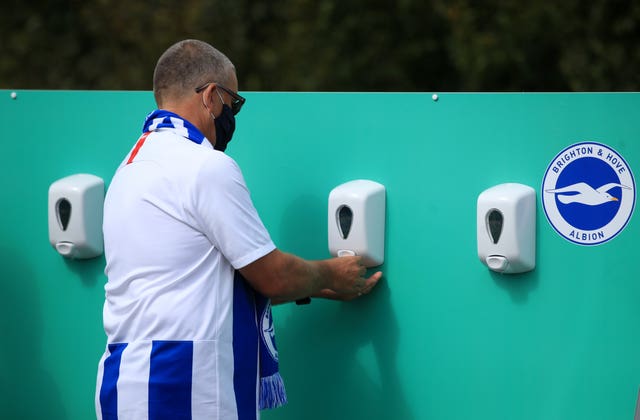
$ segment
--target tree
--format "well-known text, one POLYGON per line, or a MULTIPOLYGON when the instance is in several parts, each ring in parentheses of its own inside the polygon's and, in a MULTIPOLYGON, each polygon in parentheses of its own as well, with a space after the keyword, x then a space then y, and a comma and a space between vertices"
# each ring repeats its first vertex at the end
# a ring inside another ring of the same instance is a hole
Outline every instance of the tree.
POLYGON ((627 0, 593 0, 588 4, 575 0, 560 2, 549 0, 525 3, 514 0, 393 0, 296 0, 250 1, 159 0, 123 3, 112 0, 32 0, 28 2, 9 0, 0 19, 0 88, 151 90, 151 75, 157 58, 172 43, 185 38, 201 38, 226 53, 237 66, 241 90, 370 91, 548 91, 640 90, 640 3, 627 0))

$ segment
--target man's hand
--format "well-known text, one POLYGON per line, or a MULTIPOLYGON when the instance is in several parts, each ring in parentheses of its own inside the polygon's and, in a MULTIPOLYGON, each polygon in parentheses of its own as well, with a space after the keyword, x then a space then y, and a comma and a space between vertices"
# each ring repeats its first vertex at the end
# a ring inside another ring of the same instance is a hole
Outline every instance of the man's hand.
POLYGON ((362 262, 362 257, 358 256, 345 256, 328 260, 325 261, 333 266, 332 271, 336 274, 332 280, 332 287, 323 289, 313 296, 335 300, 348 301, 369 293, 376 285, 382 276, 381 270, 366 278, 366 268, 362 262))

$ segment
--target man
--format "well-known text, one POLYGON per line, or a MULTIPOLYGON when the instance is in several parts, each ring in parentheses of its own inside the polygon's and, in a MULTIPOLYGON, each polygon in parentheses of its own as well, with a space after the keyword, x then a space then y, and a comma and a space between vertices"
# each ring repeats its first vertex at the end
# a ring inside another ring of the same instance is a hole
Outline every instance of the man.
POLYGON ((311 262, 277 250, 254 208, 238 165, 223 152, 235 131, 235 118, 245 101, 238 93, 236 70, 228 58, 205 42, 187 39, 172 46, 159 59, 154 74, 154 95, 159 109, 148 115, 142 135, 118 169, 106 193, 103 223, 107 278, 103 320, 108 343, 98 369, 96 399, 98 419, 257 419, 261 408, 278 406, 287 401, 278 368, 270 310, 272 301, 276 303, 299 300, 310 296, 349 300, 370 292, 381 277, 380 271, 367 278, 360 257, 343 257, 311 262))

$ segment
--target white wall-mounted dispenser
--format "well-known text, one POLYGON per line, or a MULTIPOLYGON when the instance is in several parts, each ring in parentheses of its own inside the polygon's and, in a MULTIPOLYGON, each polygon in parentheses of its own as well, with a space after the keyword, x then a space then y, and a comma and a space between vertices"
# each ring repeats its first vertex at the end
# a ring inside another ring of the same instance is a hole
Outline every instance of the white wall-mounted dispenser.
POLYGON ((49 239, 52 246, 63 256, 69 258, 85 259, 100 256, 103 251, 103 239, 102 228, 104 196, 104 181, 99 177, 88 174, 76 174, 58 180, 50 185, 48 195, 48 215, 49 239))
POLYGON ((329 250, 332 256, 361 255, 365 267, 374 267, 382 264, 384 260, 385 217, 386 205, 386 191, 384 185, 368 180, 353 180, 335 187, 329 194, 328 213, 328 230, 329 250))
POLYGON ((526 185, 515 183, 506 183, 495 186, 484 191, 478 196, 477 205, 477 233, 478 255, 481 262, 488 266, 491 270, 502 273, 521 273, 535 269, 536 245, 536 194, 534 189, 526 185))

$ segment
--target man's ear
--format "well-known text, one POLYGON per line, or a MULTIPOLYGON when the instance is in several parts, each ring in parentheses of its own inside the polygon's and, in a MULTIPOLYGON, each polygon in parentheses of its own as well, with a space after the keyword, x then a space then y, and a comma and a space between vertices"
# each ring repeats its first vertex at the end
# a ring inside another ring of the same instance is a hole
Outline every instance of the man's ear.
POLYGON ((210 107, 210 112, 214 112, 215 114, 217 99, 217 84, 213 82, 207 87, 207 88, 204 93, 206 94, 206 101, 208 107, 210 107))

